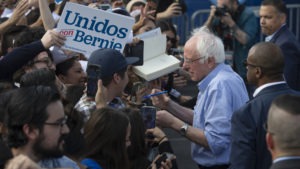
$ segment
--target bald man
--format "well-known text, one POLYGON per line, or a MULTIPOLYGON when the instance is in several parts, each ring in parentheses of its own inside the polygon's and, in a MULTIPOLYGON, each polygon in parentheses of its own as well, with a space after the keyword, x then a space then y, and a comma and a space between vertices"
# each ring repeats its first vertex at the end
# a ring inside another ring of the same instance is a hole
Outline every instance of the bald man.
POLYGON ((255 45, 250 49, 245 65, 247 69, 247 79, 249 83, 258 87, 254 92, 253 99, 238 110, 233 113, 232 120, 232 127, 231 131, 232 137, 232 150, 230 158, 231 169, 269 169, 272 163, 271 156, 267 148, 265 138, 266 131, 264 130, 263 125, 266 121, 269 108, 273 99, 280 95, 289 93, 296 94, 300 94, 289 87, 284 80, 283 76, 284 64, 284 58, 280 48, 276 45, 270 42, 262 42, 255 45))
POLYGON ((270 108, 267 123, 267 131, 266 140, 268 148, 271 153, 273 159, 273 163, 270 169, 298 169, 300 166, 300 122, 299 124, 300 118, 300 97, 295 95, 282 95, 274 100, 270 108))

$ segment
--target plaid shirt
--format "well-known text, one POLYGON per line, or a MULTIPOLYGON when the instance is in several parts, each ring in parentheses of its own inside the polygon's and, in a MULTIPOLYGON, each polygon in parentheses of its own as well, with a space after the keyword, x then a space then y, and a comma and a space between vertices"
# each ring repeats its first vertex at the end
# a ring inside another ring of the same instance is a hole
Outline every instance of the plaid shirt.
MULTIPOLYGON (((87 97, 85 93, 77 103, 74 108, 82 114, 83 114, 84 122, 85 122, 90 118, 91 112, 92 112, 96 109, 96 105, 95 101, 87 97)), ((108 106, 113 108, 118 109, 125 108, 126 106, 123 102, 121 98, 119 97, 117 97, 112 100, 112 101, 108 103, 108 106)))

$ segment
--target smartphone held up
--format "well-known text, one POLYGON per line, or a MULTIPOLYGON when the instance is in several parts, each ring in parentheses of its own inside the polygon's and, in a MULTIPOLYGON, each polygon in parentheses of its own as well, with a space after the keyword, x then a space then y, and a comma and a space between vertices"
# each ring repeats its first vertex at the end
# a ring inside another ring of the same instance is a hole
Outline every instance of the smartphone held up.
POLYGON ((156 114, 156 107, 152 106, 144 106, 141 108, 141 112, 143 119, 146 129, 148 129, 155 128, 156 114))
POLYGON ((101 79, 101 67, 99 65, 95 65, 91 64, 89 66, 88 64, 87 71, 87 95, 88 97, 92 97, 94 98, 96 94, 98 88, 97 85, 99 84, 97 84, 99 79, 101 79))

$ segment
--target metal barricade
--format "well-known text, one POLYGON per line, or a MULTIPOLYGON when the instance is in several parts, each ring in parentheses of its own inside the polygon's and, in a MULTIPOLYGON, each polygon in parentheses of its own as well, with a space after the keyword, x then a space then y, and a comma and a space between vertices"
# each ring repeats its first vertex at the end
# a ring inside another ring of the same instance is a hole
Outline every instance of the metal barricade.
POLYGON ((177 32, 180 38, 179 44, 182 45, 184 45, 185 42, 189 36, 191 28, 190 30, 190 23, 189 18, 187 14, 185 14, 179 17, 174 17, 172 20, 172 21, 176 26, 177 32))
MULTIPOLYGON (((287 23, 289 25, 289 29, 294 33, 298 41, 300 41, 300 4, 290 4, 288 5, 287 6, 288 10, 288 14, 287 23)), ((196 11, 192 14, 191 21, 191 28, 189 31, 189 32, 195 28, 199 27, 203 25, 207 19, 210 12, 210 9, 205 9, 196 11)), ((259 6, 254 6, 250 8, 252 8, 255 14, 258 18, 259 21, 259 6)), ((261 41, 263 37, 261 34, 261 41)))

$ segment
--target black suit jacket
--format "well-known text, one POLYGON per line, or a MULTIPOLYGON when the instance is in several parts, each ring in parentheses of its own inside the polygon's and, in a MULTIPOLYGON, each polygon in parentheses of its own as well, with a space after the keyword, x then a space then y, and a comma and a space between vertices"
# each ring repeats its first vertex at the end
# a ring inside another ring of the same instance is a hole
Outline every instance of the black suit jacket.
POLYGON ((284 73, 286 80, 288 84, 292 89, 300 91, 300 45, 295 36, 288 28, 286 25, 283 25, 273 37, 273 38, 269 41, 274 43, 279 46, 282 50, 283 54, 285 58, 285 64, 284 73))
POLYGON ((265 138, 266 132, 263 125, 266 121, 269 108, 273 99, 280 95, 289 93, 292 94, 300 95, 300 93, 296 91, 291 89, 286 83, 267 87, 258 93, 258 95, 248 102, 242 107, 238 110, 233 113, 232 120, 232 127, 231 131, 232 137, 232 141, 230 161, 231 164, 230 169, 268 169, 271 165, 272 161, 271 156, 267 148, 265 138))
POLYGON ((288 159, 290 160, 285 160, 277 162, 273 164, 272 165, 270 169, 300 169, 300 159, 288 159))

